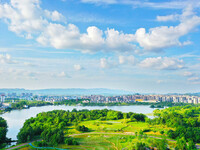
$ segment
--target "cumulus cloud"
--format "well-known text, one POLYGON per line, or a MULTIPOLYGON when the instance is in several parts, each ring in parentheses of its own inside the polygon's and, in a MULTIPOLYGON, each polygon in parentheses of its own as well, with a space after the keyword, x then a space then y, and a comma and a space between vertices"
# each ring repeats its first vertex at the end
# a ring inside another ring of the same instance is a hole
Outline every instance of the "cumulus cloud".
POLYGON ((5 64, 13 64, 18 63, 16 61, 12 60, 10 55, 8 54, 4 55, 0 54, 0 63, 5 64))
MULTIPOLYGON (((200 25, 200 17, 199 17, 195 15, 194 14, 191 7, 185 9, 180 17, 180 24, 176 26, 169 26, 171 27, 165 26, 157 27, 149 29, 149 33, 148 31, 147 33, 145 28, 141 28, 137 30, 135 35, 136 39, 136 40, 140 45, 140 46, 146 50, 151 51, 159 51, 162 49, 174 46, 180 46, 185 45, 185 42, 181 43, 179 40, 179 38, 187 34, 193 30, 193 29, 199 25, 200 25)), ((170 16, 168 16, 164 19, 168 20, 166 19, 170 16)))
POLYGON ((76 25, 68 23, 64 25, 57 22, 62 21, 67 22, 63 15, 56 11, 43 10, 40 6, 40 0, 11 0, 10 3, 0 4, 0 18, 4 18, 8 24, 10 30, 14 32, 20 36, 22 36, 28 39, 36 39, 36 41, 45 46, 51 46, 57 49, 70 49, 79 50, 83 52, 88 52, 105 51, 105 52, 114 50, 117 51, 127 51, 134 50, 135 46, 132 42, 134 41, 133 34, 126 34, 122 32, 117 31, 113 29, 108 29, 105 31, 103 31, 98 28, 94 26, 87 27, 87 33, 80 33, 79 29, 76 25))
MULTIPOLYGON (((108 29, 104 31, 94 26, 88 27, 85 33, 80 33, 79 28, 73 24, 67 23, 65 18, 60 12, 56 11, 43 10, 40 6, 40 0, 10 0, 10 3, 0 4, 0 18, 3 18, 8 23, 9 29, 19 35, 24 37, 28 39, 35 39, 39 43, 45 46, 49 46, 53 47, 57 49, 69 49, 78 50, 82 52, 88 52, 92 53, 100 51, 107 52, 113 51, 116 52, 135 52, 139 48, 135 45, 139 44, 142 49, 149 51, 156 51, 173 46, 181 46, 186 45, 190 42, 186 41, 182 43, 178 39, 190 32, 196 27, 200 24, 200 18, 193 13, 192 8, 185 9, 181 15, 179 15, 180 24, 176 26, 164 26, 152 28, 148 31, 144 28, 139 28, 135 34, 127 34, 121 31, 118 31, 114 29, 108 29), (59 23, 60 21, 64 21, 64 24, 59 23)), ((158 20, 164 21, 176 18, 177 17, 173 16, 157 16, 158 20)), ((84 0, 84 2, 93 2, 90 0, 84 0)), ((110 3, 115 3, 115 0, 111 0, 110 3)), ((101 2, 97 0, 96 2, 101 2)), ((104 2, 108 2, 107 0, 104 2)))
POLYGON ((125 34, 121 32, 117 31, 113 29, 108 29, 104 32, 96 27, 92 26, 87 28, 87 33, 80 34, 78 27, 73 24, 70 24, 66 26, 66 27, 59 24, 54 24, 50 23, 44 31, 37 39, 37 41, 43 45, 50 45, 58 49, 72 49, 79 50, 83 52, 93 52, 102 51, 106 52, 113 51, 133 51, 133 53, 135 49, 135 45, 132 42, 134 41, 133 36, 132 34, 125 34))
POLYGON ((176 58, 162 57, 157 57, 153 58, 147 58, 140 62, 139 66, 144 67, 142 68, 147 68, 161 70, 173 70, 182 69, 184 68, 184 64, 183 60, 180 60, 176 58))
POLYGON ((106 69, 113 68, 117 66, 117 64, 112 61, 112 60, 104 58, 101 58, 100 61, 100 67, 104 69, 106 69))
POLYGON ((53 12, 46 10, 44 10, 44 13, 46 17, 53 21, 55 21, 64 22, 66 19, 62 14, 57 11, 53 11, 53 12))
POLYGON ((29 38, 33 36, 30 34, 40 33, 48 24, 48 19, 54 21, 59 21, 64 20, 64 16, 62 16, 59 12, 55 11, 51 12, 47 10, 44 10, 40 8, 40 0, 11 0, 10 3, 0 4, 0 18, 4 18, 8 24, 9 26, 9 30, 14 32, 21 36, 22 36, 29 38))
POLYGON ((75 70, 78 71, 82 70, 84 68, 79 64, 75 64, 74 67, 75 70))

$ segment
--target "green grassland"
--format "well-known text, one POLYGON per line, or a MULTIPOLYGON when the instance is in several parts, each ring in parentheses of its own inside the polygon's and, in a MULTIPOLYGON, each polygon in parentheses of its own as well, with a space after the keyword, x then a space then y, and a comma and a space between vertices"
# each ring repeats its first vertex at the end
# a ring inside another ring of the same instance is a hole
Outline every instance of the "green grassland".
MULTIPOLYGON (((79 144, 80 145, 71 145, 61 144, 57 146, 58 148, 67 149, 72 149, 77 150, 81 149, 86 150, 119 150, 123 149, 126 150, 131 149, 132 146, 137 142, 144 142, 148 143, 148 140, 153 137, 150 136, 159 137, 163 137, 169 128, 159 125, 154 126, 144 122, 129 122, 129 119, 120 119, 122 120, 102 121, 97 120, 89 121, 84 121, 79 124, 79 125, 83 125, 89 128, 89 132, 83 132, 77 131, 74 125, 72 125, 65 129, 65 134, 70 136, 76 139, 79 144), (147 137, 143 138, 136 136, 140 131, 144 131, 144 132, 146 136, 147 137), (161 134, 160 131, 164 131, 164 134, 161 134)), ((19 148, 19 150, 23 150, 34 149, 29 146, 24 146, 23 148, 19 148)), ((169 143, 172 147, 174 142, 171 142, 172 144, 169 143)))
MULTIPOLYGON (((172 128, 169 128, 163 125, 149 125, 148 123, 144 122, 129 122, 129 119, 123 120, 125 119, 120 119, 122 120, 108 121, 101 121, 97 120, 91 121, 84 121, 79 124, 79 125, 83 125, 89 128, 89 132, 109 133, 120 133, 135 134, 135 132, 137 132, 145 130, 149 130, 146 134, 154 135, 156 136, 161 135, 160 132, 161 131, 167 131, 172 128)), ((79 134, 82 133, 78 131, 74 128, 76 127, 72 125, 65 131, 69 134, 79 134)))

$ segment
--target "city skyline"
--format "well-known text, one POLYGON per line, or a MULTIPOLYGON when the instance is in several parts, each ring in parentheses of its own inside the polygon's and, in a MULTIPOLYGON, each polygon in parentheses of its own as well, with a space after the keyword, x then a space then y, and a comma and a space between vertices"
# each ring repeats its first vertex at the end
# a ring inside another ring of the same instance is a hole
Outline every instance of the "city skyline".
POLYGON ((64 88, 97 88, 120 89, 141 93, 190 93, 200 92, 200 41, 200 33, 199 29, 200 23, 200 0, 182 1, 177 0, 171 1, 157 1, 109 0, 58 0, 49 2, 48 0, 0 0, 0 76, 1 80, 0 88, 16 88, 35 89, 64 88))

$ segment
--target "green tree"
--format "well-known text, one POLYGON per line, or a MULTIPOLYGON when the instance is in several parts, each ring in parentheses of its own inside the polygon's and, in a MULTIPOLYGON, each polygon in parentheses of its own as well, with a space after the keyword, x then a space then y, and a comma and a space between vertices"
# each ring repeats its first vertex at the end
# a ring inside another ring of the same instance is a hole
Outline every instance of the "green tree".
POLYGON ((7 124, 6 120, 4 120, 1 116, 0 118, 0 146, 4 143, 6 142, 7 138, 6 139, 7 127, 8 127, 7 124))
POLYGON ((176 147, 177 150, 187 150, 187 146, 186 141, 184 137, 183 137, 181 138, 180 138, 177 140, 176 147))
POLYGON ((146 150, 146 148, 145 143, 139 142, 138 141, 135 145, 135 150, 146 150))
POLYGON ((194 140, 189 140, 188 145, 188 150, 196 150, 196 147, 194 142, 192 141, 194 140))

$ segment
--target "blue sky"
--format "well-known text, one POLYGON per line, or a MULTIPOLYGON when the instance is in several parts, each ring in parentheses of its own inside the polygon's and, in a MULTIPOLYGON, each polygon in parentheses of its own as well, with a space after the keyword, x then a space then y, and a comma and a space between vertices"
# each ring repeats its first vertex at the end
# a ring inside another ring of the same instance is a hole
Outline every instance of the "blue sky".
POLYGON ((120 89, 143 93, 167 93, 176 92, 183 93, 200 91, 200 27, 200 0, 184 0, 164 1, 146 0, 142 1, 132 0, 52 0, 50 4, 49 0, 0 0, 0 88, 25 88, 32 89, 55 88, 103 88, 120 89))

